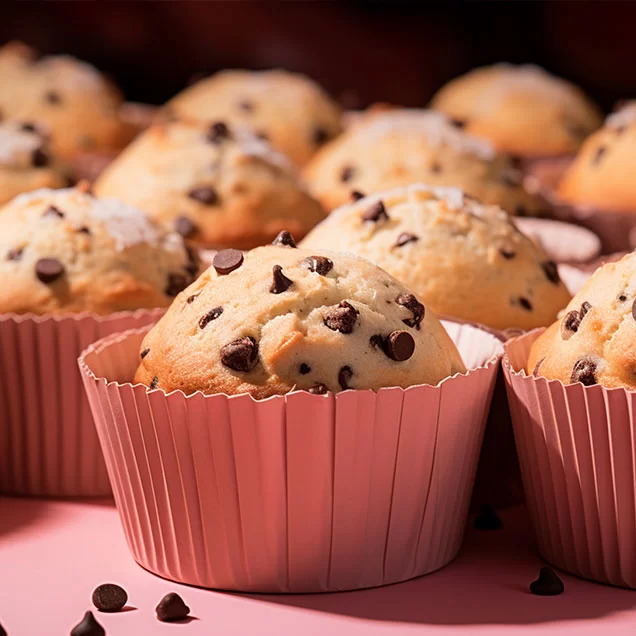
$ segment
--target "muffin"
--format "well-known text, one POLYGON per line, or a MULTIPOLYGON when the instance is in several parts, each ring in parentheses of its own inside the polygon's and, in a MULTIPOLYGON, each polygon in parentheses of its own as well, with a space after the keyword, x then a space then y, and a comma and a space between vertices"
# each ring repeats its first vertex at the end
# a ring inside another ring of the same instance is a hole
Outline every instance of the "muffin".
POLYGON ((62 167, 51 155, 48 138, 44 130, 30 122, 0 121, 0 206, 22 193, 41 188, 58 188, 66 185, 67 180, 64 176, 62 167))
POLYGON ((83 152, 110 152, 118 150, 129 141, 134 131, 120 119, 119 110, 123 102, 122 95, 109 81, 92 66, 68 56, 50 56, 39 58, 34 50, 22 44, 13 42, 0 48, 0 112, 5 119, 35 122, 45 124, 51 134, 52 151, 61 158, 68 160, 83 152))
POLYGON ((43 189, 21 195, 0 209, 0 276, 3 282, 0 298, 0 313, 31 313, 39 315, 82 312, 87 311, 103 315, 125 310, 168 306, 179 292, 192 282, 198 270, 198 263, 179 234, 167 233, 150 221, 139 211, 115 200, 99 199, 79 188, 57 190, 43 189))
POLYGON ((100 196, 117 198, 141 209, 157 221, 191 239, 211 247, 229 246, 245 249, 271 241, 283 228, 300 237, 326 216, 320 204, 307 193, 297 179, 294 169, 285 157, 245 130, 217 122, 207 125, 182 122, 160 123, 145 132, 113 162, 95 183, 95 192, 100 196))
POLYGON ((497 153, 489 143, 469 135, 443 114, 434 111, 402 109, 382 110, 375 109, 362 116, 360 120, 336 140, 326 145, 312 160, 305 170, 305 176, 312 191, 328 210, 350 201, 351 191, 358 191, 367 194, 423 181, 431 186, 455 186, 489 204, 498 204, 510 213, 520 215, 536 215, 545 209, 541 199, 526 192, 521 182, 521 174, 510 159, 497 153))
POLYGON ((300 247, 311 250, 327 247, 334 250, 350 252, 374 262, 415 292, 435 314, 457 317, 499 329, 512 328, 529 329, 550 324, 571 297, 560 280, 556 266, 540 247, 520 232, 507 214, 500 207, 481 205, 454 188, 432 188, 417 184, 366 197, 336 210, 304 239, 300 247))
POLYGON ((496 64, 492 66, 479 68, 451 81, 439 90, 432 100, 432 107, 459 121, 467 132, 489 140, 499 151, 525 157, 553 157, 575 153, 588 135, 598 128, 602 121, 600 110, 581 90, 569 82, 548 73, 540 67, 529 65, 496 64))
POLYGON ((188 87, 167 103, 166 110, 172 116, 207 122, 221 120, 252 129, 258 136, 269 141, 274 148, 285 154, 298 166, 305 164, 320 147, 340 133, 342 110, 321 87, 303 75, 280 70, 259 71, 229 70, 217 73, 188 87))
POLYGON ((235 394, 248 393, 258 399, 301 389, 317 394, 352 389, 378 389, 385 386, 433 385, 465 368, 456 347, 435 316, 414 295, 384 271, 361 258, 329 251, 297 249, 287 234, 276 245, 254 249, 244 258, 236 249, 218 252, 211 267, 179 297, 141 344, 141 362, 134 381, 169 392, 180 389, 187 395, 195 392, 235 394))
POLYGON ((636 253, 630 253, 617 262, 608 263, 601 267, 574 297, 566 308, 561 318, 549 327, 534 343, 528 360, 527 371, 546 378, 560 380, 565 384, 580 382, 587 386, 598 384, 608 388, 620 387, 636 390, 636 349, 634 345, 636 334, 636 253))

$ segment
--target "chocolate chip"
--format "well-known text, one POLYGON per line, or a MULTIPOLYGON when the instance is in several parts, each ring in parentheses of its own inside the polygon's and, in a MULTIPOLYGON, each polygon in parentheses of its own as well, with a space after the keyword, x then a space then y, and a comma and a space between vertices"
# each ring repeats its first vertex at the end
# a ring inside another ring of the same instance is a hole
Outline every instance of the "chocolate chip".
POLYGON ((188 197, 205 205, 211 206, 219 204, 219 197, 214 187, 208 186, 201 186, 191 189, 188 193, 188 197))
POLYGON ((18 261, 21 259, 23 252, 23 248, 15 248, 8 251, 6 256, 6 260, 13 261, 18 261))
POLYGON ((223 121, 219 121, 210 125, 206 138, 210 142, 216 144, 220 144, 225 140, 230 138, 230 132, 228 127, 223 121))
POLYGON ((425 315, 425 307, 417 299, 413 294, 405 294, 398 296, 395 302, 399 305, 404 307, 413 313, 413 318, 403 319, 402 322, 408 326, 420 330, 420 325, 425 315))
POLYGON ((59 218, 64 218, 64 213, 58 209, 58 208, 53 205, 49 205, 45 211, 43 212, 42 217, 53 216, 59 218))
POLYGON ((519 305, 525 310, 528 311, 532 311, 533 309, 532 305, 530 301, 530 300, 524 297, 519 297, 518 300, 519 305))
POLYGON ((50 159, 47 153, 41 148, 36 148, 33 152, 31 156, 32 163, 34 167, 45 167, 49 165, 50 159))
POLYGON ((570 338, 572 334, 577 332, 580 325, 581 319, 579 312, 580 311, 574 310, 567 313, 564 317, 561 324, 561 332, 562 338, 566 340, 570 338))
POLYGON ((455 127, 461 129, 465 128, 467 124, 467 120, 459 118, 454 117, 450 117, 452 118, 449 118, 449 122, 455 127))
POLYGON ((24 122, 20 124, 20 130, 23 132, 34 133, 38 133, 38 130, 36 125, 32 122, 24 122))
POLYGON ((365 197, 366 196, 365 194, 361 192, 356 190, 352 190, 351 193, 351 197, 352 201, 356 202, 365 197))
POLYGON ((185 238, 192 236, 196 231, 196 227, 192 221, 188 218, 184 216, 180 216, 175 219, 174 226, 175 231, 185 238))
POLYGON ((539 373, 540 368, 545 360, 545 357, 537 361, 532 373, 533 376, 536 377, 540 374, 539 373))
POLYGON ((45 100, 48 104, 57 105, 58 105, 62 102, 61 97, 59 93, 55 91, 52 90, 45 93, 45 100))
POLYGON ((234 249, 228 249, 218 252, 213 259, 213 265, 218 274, 222 275, 226 275, 240 267, 243 263, 244 258, 242 253, 238 250, 234 249))
POLYGON ((327 130, 320 126, 318 126, 313 129, 312 139, 315 145, 321 145, 325 143, 329 138, 329 134, 327 130))
POLYGON ((560 285, 560 278, 557 265, 554 261, 549 260, 541 264, 542 269, 544 270, 545 274, 549 281, 556 285, 560 285))
POLYGON ((154 376, 150 383, 149 388, 154 390, 155 389, 158 387, 158 377, 156 376, 154 376))
POLYGON ((199 319, 199 328, 203 329, 212 321, 217 319, 224 311, 223 307, 219 306, 211 310, 199 319))
POLYGON ((150 348, 144 348, 140 353, 140 358, 143 359, 147 356, 150 351, 150 348))
POLYGON ((184 275, 180 274, 171 273, 168 277, 168 283, 164 291, 165 294, 170 297, 175 297, 182 291, 186 288, 188 284, 188 280, 184 275))
POLYGON ((195 294, 193 295, 188 297, 186 301, 189 305, 190 304, 199 296, 199 294, 195 294))
POLYGON ((309 256, 300 263, 302 267, 320 275, 325 276, 333 269, 333 261, 327 257, 321 256, 309 256))
POLYGON ((247 336, 235 340, 223 346, 221 350, 221 361, 223 365, 235 371, 242 372, 249 372, 258 364, 258 345, 252 337, 247 336))
POLYGON ((77 232, 80 233, 88 235, 91 235, 91 229, 87 226, 81 226, 77 228, 77 232))
POLYGON ((582 321, 583 319, 588 312, 592 309, 592 307, 590 303, 586 301, 584 301, 581 306, 580 313, 580 317, 582 321))
POLYGON ((311 372, 311 367, 305 363, 301 363, 299 367, 299 372, 301 375, 305 375, 311 372))
POLYGON ((389 220, 389 217, 385 207, 382 201, 376 201, 363 213, 362 217, 363 221, 368 222, 372 222, 377 223, 382 220, 389 220))
POLYGON ((87 611, 84 616, 81 622, 76 625, 70 632, 70 636, 105 636, 106 633, 104 628, 97 622, 91 611, 87 611))
POLYGON ((597 382, 595 374, 597 367, 596 363, 588 358, 582 358, 575 363, 570 379, 570 383, 575 383, 579 382, 587 386, 591 386, 597 384, 597 382))
POLYGON ((398 237, 394 247, 401 247, 409 243, 418 241, 420 239, 416 235, 406 232, 402 232, 398 237))
POLYGON ((282 230, 277 236, 272 243, 272 245, 279 246, 285 246, 289 247, 296 248, 297 246, 293 237, 291 233, 286 230, 282 230))
POLYGON ((413 355, 415 348, 415 342, 411 334, 405 331, 393 331, 387 338, 385 342, 385 351, 387 356, 393 360, 398 361, 404 361, 408 359, 413 355))
POLYGON ((515 257, 516 256, 516 252, 515 251, 511 251, 504 248, 499 248, 499 252, 504 259, 509 260, 515 257))
POLYGON ((359 311, 346 301, 341 301, 338 305, 329 309, 324 316, 324 324, 330 329, 344 334, 348 334, 352 333, 358 317, 359 311))
POLYGON ((379 334, 375 334, 370 337, 369 341, 371 348, 378 348, 384 351, 385 345, 385 337, 379 334))
POLYGON ((564 583, 556 573, 551 568, 545 567, 541 567, 538 578, 535 581, 531 582, 529 588, 532 594, 543 596, 552 596, 559 595, 564 592, 564 583))
POLYGON ((293 285, 293 281, 284 275, 281 265, 273 265, 273 282, 270 288, 270 293, 277 294, 283 293, 293 285))
POLYGON ((435 174, 441 173, 442 169, 441 163, 437 162, 433 162, 430 167, 430 171, 435 174))
POLYGON ((621 294, 620 296, 619 294, 618 300, 621 302, 625 302, 627 300, 627 296, 625 294, 621 294))
POLYGON ((238 103, 238 105, 239 109, 247 113, 250 113, 254 112, 255 108, 253 102, 248 100, 243 100, 238 103))
POLYGON ((126 591, 120 586, 115 584, 106 583, 98 586, 93 592, 92 601, 95 606, 99 611, 106 612, 115 612, 119 611, 126 605, 128 598, 126 591))
POLYGON ((635 321, 636 319, 636 300, 635 300, 632 306, 632 316, 635 321))
POLYGON ((347 366, 343 366, 340 370, 338 376, 338 381, 340 386, 342 390, 346 390, 350 388, 349 386, 349 382, 353 374, 351 367, 347 366))
POLYGON ((35 267, 35 272, 38 279, 45 284, 51 283, 58 279, 65 271, 64 266, 57 259, 51 258, 44 258, 37 261, 35 267))
POLYGON ((328 391, 327 387, 322 383, 318 383, 313 386, 307 389, 308 392, 312 394, 318 395, 322 395, 327 393, 328 391))
POLYGON ((603 146, 600 146, 596 151, 592 159, 592 164, 597 165, 601 160, 605 154, 607 149, 603 146))
POLYGON ((499 530, 503 528, 503 523, 496 513, 495 509, 490 504, 483 504, 474 522, 474 528, 481 530, 499 530))
POLYGON ((169 622, 183 620, 189 615, 190 609, 179 595, 173 592, 165 595, 158 604, 155 609, 157 617, 161 622, 169 622))
POLYGON ((355 174, 355 170, 353 166, 347 165, 341 169, 340 177, 340 181, 344 183, 351 181, 355 174))

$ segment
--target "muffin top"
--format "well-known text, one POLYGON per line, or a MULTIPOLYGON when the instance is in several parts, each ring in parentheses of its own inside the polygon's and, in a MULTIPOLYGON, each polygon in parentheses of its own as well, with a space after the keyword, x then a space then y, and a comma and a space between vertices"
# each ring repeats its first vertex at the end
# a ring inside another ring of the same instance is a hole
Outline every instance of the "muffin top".
POLYGON ((96 182, 94 188, 98 195, 118 198, 141 209, 165 225, 198 242, 214 247, 230 246, 245 249, 270 241, 284 228, 302 236, 325 216, 323 209, 301 186, 289 161, 247 130, 228 126, 223 121, 207 125, 182 122, 161 123, 146 131, 111 164, 96 182))
POLYGON ((432 107, 460 120, 469 133, 488 139, 500 151, 527 157, 547 157, 575 153, 586 137, 601 125, 601 114, 599 108, 578 88, 569 82, 548 73, 541 68, 533 65, 513 65, 504 63, 476 69, 447 83, 433 98, 432 107))
POLYGON ((302 389, 315 393, 344 390, 432 384, 465 369, 458 350, 435 316, 405 287, 376 266, 352 255, 320 250, 297 249, 289 233, 283 232, 274 246, 260 247, 244 255, 233 249, 218 252, 211 267, 175 300, 166 314, 148 334, 141 345, 141 362, 134 380, 168 392, 179 389, 188 394, 195 392, 230 394, 249 393, 258 399, 302 389))
POLYGON ((182 237, 175 233, 166 233, 136 209, 114 200, 97 199, 79 187, 59 190, 43 189, 20 195, 0 209, 0 278, 2 285, 0 296, 0 313, 72 313, 90 311, 99 314, 107 314, 118 311, 167 306, 178 293, 192 282, 199 268, 197 258, 185 245, 182 237))
POLYGON ((469 135, 443 114, 429 110, 401 109, 383 110, 373 109, 361 117, 340 137, 323 148, 308 165, 305 174, 312 190, 327 209, 332 209, 348 201, 352 190, 370 193, 419 182, 435 186, 456 186, 487 203, 495 203, 514 214, 536 213, 542 210, 543 202, 525 191, 521 182, 521 175, 509 157, 497 154, 488 142, 469 135))
POLYGON ((533 344, 528 361, 528 372, 551 379, 557 379, 566 384, 580 382, 587 385, 599 384, 609 388, 618 387, 636 389, 636 253, 630 253, 617 262, 611 262, 598 269, 590 279, 571 301, 560 319, 548 328, 533 344))
POLYGON ((500 329, 515 327, 525 329, 549 325, 570 299, 567 289, 560 281, 556 265, 540 247, 519 231, 506 213, 496 206, 481 205, 457 189, 428 187, 418 184, 366 197, 336 210, 307 236, 300 246, 306 249, 318 249, 322 247, 350 252, 374 262, 416 293, 436 314, 456 317, 500 329))
POLYGON ((326 142, 339 134, 341 130, 341 109, 326 93, 322 88, 306 76, 281 70, 259 71, 231 70, 217 73, 190 86, 169 101, 166 107, 169 113, 180 118, 184 117, 207 122, 217 120, 222 120, 250 128, 259 136, 269 141, 273 147, 287 155, 296 165, 303 165, 326 142))
POLYGON ((51 56, 39 58, 34 50, 22 44, 13 42, 0 47, 0 112, 5 119, 39 122, 46 125, 51 134, 52 149, 61 158, 68 159, 79 152, 113 150, 119 149, 130 140, 131 130, 119 118, 119 110, 123 100, 118 90, 100 73, 92 66, 68 56, 51 56))
POLYGON ((574 161, 567 169, 558 187, 558 194, 561 199, 572 204, 593 206, 607 210, 631 212, 636 211, 636 183, 633 177, 633 167, 636 156, 636 100, 628 103, 620 110, 608 116, 603 127, 587 139, 574 161))
POLYGON ((42 128, 29 122, 5 121, 0 121, 0 206, 21 193, 44 187, 62 187, 66 182, 59 162, 55 161, 50 151, 48 136, 42 128))

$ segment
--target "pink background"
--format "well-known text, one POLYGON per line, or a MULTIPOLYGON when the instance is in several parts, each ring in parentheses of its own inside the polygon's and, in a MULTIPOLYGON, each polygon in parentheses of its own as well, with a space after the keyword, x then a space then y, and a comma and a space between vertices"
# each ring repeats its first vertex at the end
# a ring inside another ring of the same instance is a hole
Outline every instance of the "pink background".
POLYGON ((631 591, 603 586, 563 575, 567 591, 559 597, 534 597, 526 589, 542 564, 532 548, 525 511, 518 508, 503 513, 504 531, 480 532, 470 529, 460 556, 448 567, 436 573, 405 583, 367 591, 319 595, 246 595, 212 592, 169 583, 146 572, 134 563, 127 549, 114 505, 107 503, 78 503, 0 498, 0 621, 11 636, 65 636, 88 608, 93 587, 103 582, 116 582, 127 588, 130 606, 138 609, 112 615, 96 614, 109 636, 158 634, 209 635, 252 635, 300 636, 402 634, 452 635, 459 634, 550 634, 588 636, 636 633, 636 596, 631 591), (154 607, 163 595, 171 591, 180 592, 196 618, 185 624, 161 624, 154 617, 154 607))

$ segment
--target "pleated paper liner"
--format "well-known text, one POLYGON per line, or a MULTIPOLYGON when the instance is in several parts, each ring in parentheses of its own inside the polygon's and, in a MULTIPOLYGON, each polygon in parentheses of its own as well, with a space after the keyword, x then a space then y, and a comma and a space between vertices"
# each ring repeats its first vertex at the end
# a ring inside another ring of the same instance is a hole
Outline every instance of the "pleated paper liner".
POLYGON ((134 312, 123 312, 101 317, 89 313, 60 316, 44 316, 5 314, 0 317, 0 494, 73 497, 78 496, 108 496, 111 491, 101 451, 77 365, 77 356, 91 343, 111 333, 154 323, 164 310, 141 310, 134 312))
POLYGON ((104 452, 124 530, 134 557, 143 567, 167 579, 208 588, 258 592, 323 592, 364 588, 401 581, 437 570, 453 559, 460 547, 485 423, 502 347, 497 338, 469 326, 450 323, 447 327, 472 371, 445 380, 438 385, 382 389, 377 392, 356 390, 318 396, 301 391, 256 402, 250 395, 185 395, 178 391, 169 394, 129 383, 139 362, 139 347, 147 329, 134 330, 102 340, 88 348, 79 362, 104 452))
POLYGON ((618 586, 636 588, 636 392, 620 389, 606 389, 600 386, 566 385, 559 381, 525 375, 523 371, 532 344, 544 330, 536 330, 506 343, 504 365, 515 434, 527 502, 541 555, 555 566, 581 577, 618 586))

